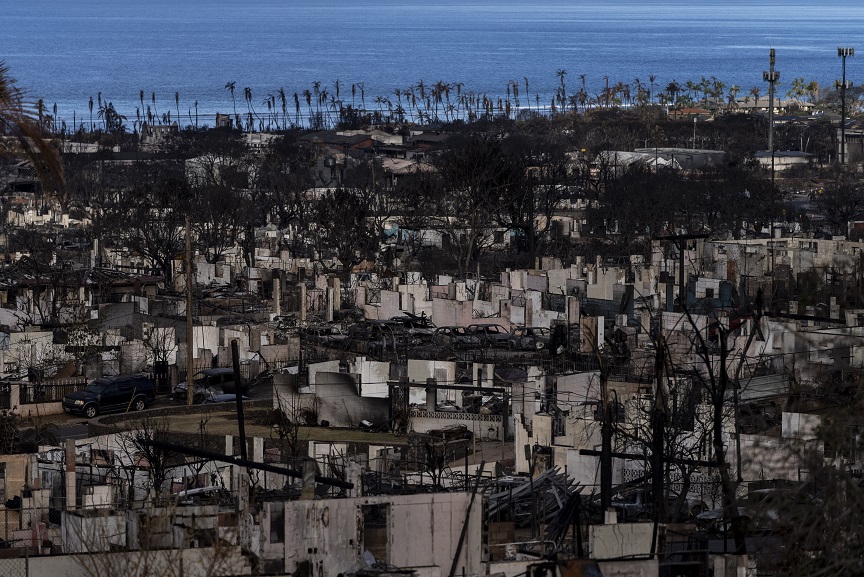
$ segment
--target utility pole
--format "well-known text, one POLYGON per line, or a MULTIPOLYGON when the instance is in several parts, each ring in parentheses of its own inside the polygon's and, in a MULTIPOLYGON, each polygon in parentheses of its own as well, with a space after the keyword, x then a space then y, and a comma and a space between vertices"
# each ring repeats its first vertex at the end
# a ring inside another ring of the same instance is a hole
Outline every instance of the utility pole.
POLYGON ((240 452, 242 460, 247 460, 247 443, 245 431, 245 426, 243 406, 242 401, 243 384, 240 368, 238 342, 234 338, 231 343, 232 359, 232 364, 234 376, 235 390, 235 397, 238 422, 238 429, 240 440, 240 452))
POLYGON ((846 146, 845 135, 845 126, 846 112, 845 97, 847 88, 851 88, 852 83, 846 81, 846 57, 854 57, 854 48, 850 47, 837 47, 838 57, 842 58, 842 81, 835 81, 835 88, 839 89, 841 93, 841 138, 840 149, 841 165, 845 165, 845 150, 846 146))
POLYGON ((668 515, 664 486, 665 454, 665 433, 667 420, 668 384, 666 380, 666 353, 665 342, 661 332, 656 343, 655 370, 656 384, 652 415, 651 484, 653 501, 655 513, 655 520, 651 550, 652 555, 658 551, 658 523, 665 523, 668 515))
POLYGON ((768 142, 768 146, 771 153, 771 164, 772 192, 774 187, 775 165, 775 159, 773 139, 774 117, 774 96, 775 84, 779 81, 780 73, 774 69, 775 63, 775 49, 771 48, 769 54, 769 71, 763 71, 763 80, 769 83, 769 119, 768 142))
MULTIPOLYGON (((600 369, 601 407, 602 412, 601 433, 600 477, 601 491, 601 508, 604 513, 611 507, 612 487, 612 430, 613 410, 609 397, 607 369, 603 363, 599 351, 595 349, 595 354, 600 362, 600 369)), ((617 406, 615 409, 617 415, 617 406)))
POLYGON ((193 350, 194 342, 192 308, 192 275, 191 252, 191 228, 189 215, 185 221, 186 249, 185 261, 186 283, 186 321, 187 343, 187 372, 186 376, 187 390, 187 405, 194 405, 193 368, 193 350))

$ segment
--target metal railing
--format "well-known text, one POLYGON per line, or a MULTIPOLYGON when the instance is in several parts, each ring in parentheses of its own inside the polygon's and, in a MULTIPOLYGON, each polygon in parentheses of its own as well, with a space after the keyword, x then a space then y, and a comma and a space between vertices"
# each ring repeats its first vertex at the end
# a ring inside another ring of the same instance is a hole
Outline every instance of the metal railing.
POLYGON ((20 395, 20 404, 27 404, 57 402, 62 402, 64 395, 78 391, 86 387, 88 380, 84 377, 77 377, 73 378, 53 381, 45 381, 41 383, 21 383, 19 387, 20 395))

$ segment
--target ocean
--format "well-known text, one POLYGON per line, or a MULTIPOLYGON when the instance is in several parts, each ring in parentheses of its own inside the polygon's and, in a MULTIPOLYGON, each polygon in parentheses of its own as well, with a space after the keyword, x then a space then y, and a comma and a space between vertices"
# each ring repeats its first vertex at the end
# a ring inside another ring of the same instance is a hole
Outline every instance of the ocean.
MULTIPOLYGON (((142 107, 140 92, 159 116, 170 110, 188 121, 196 100, 201 121, 211 123, 214 112, 247 112, 246 87, 256 110, 266 110, 265 100, 284 88, 293 111, 293 94, 315 89, 335 95, 338 80, 341 101, 374 109, 379 98, 398 99, 394 91, 441 81, 477 93, 501 98, 515 81, 524 107, 527 81, 531 104, 548 105, 563 76, 568 95, 584 85, 589 94, 598 94, 607 83, 643 84, 655 93, 674 80, 681 84, 713 76, 727 85, 740 85, 742 97, 755 85, 768 94, 761 72, 768 69, 769 48, 775 48, 781 77, 777 93, 784 96, 796 76, 829 88, 842 71, 837 46, 855 46, 862 37, 864 4, 855 0, 794 1, 736 0, 538 0, 532 3, 513 0, 292 0, 0 0, 0 55, 31 100, 42 98, 49 114, 57 107, 57 116, 71 123, 72 116, 89 123, 89 99, 110 101, 131 122, 142 107), (225 85, 234 82, 234 100, 225 85)), ((864 53, 847 61, 847 77, 856 84, 864 80, 864 53)))

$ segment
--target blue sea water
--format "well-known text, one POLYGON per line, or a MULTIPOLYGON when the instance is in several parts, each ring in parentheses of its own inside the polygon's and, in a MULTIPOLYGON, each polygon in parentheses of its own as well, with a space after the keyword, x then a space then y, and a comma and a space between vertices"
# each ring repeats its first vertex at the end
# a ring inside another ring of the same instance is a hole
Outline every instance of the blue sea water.
MULTIPOLYGON (((509 81, 517 81, 524 104, 526 77, 532 97, 548 104, 559 82, 557 70, 566 70, 567 93, 577 91, 584 73, 586 89, 595 95, 606 82, 649 83, 649 75, 655 75, 656 88, 711 76, 742 87, 742 97, 753 85, 768 93, 761 73, 768 68, 768 47, 776 48, 782 95, 794 76, 817 81, 825 88, 841 75, 837 46, 863 46, 864 4, 856 0, 785 0, 539 0, 532 2, 512 0, 78 0, 0 0, 0 56, 32 98, 43 98, 49 111, 56 102, 59 118, 88 116, 88 101, 98 93, 131 119, 140 105, 139 91, 144 89, 146 106, 155 92, 157 112, 176 111, 175 93, 179 92, 179 110, 184 117, 197 99, 200 115, 232 111, 233 104, 225 83, 236 82, 237 110, 246 111, 243 88, 250 87, 255 107, 281 87, 290 95, 311 88, 316 81, 332 95, 338 79, 343 99, 351 103, 351 83, 363 83, 367 107, 373 108, 376 95, 395 99, 394 90, 425 82, 463 83, 463 90, 502 96, 509 81)), ((864 52, 847 62, 847 77, 857 83, 864 80, 864 52)))

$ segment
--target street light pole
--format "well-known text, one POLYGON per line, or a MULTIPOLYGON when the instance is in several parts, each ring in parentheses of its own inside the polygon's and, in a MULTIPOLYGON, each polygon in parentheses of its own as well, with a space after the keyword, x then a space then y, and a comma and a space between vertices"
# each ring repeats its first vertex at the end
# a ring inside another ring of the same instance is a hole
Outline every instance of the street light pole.
POLYGON ((846 78, 846 57, 854 57, 854 48, 850 47, 837 47, 838 55, 842 60, 842 82, 835 82, 835 87, 840 89, 841 93, 841 140, 840 147, 841 165, 845 165, 845 150, 846 146, 845 137, 845 125, 846 111, 845 100, 846 88, 851 87, 851 83, 847 83, 846 78))
POLYGON ((695 143, 696 133, 696 129, 697 117, 693 117, 693 130, 692 149, 695 150, 696 148, 695 143))
POLYGON ((779 81, 780 73, 774 69, 775 63, 775 49, 771 48, 769 54, 769 71, 763 71, 763 80, 769 83, 769 119, 768 144, 771 154, 771 164, 772 192, 774 188, 775 166, 775 158, 773 140, 774 114, 774 96, 775 84, 779 81))

